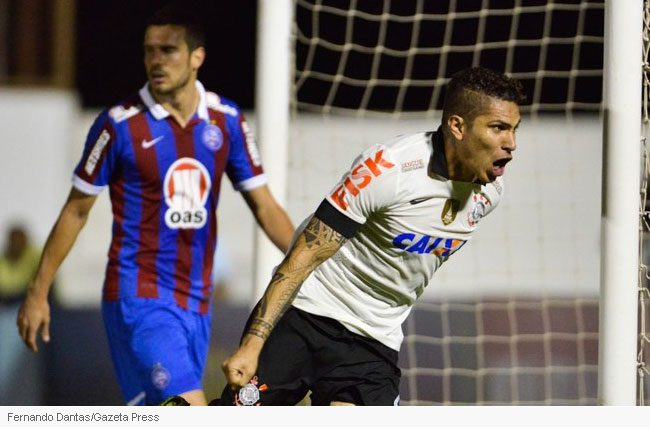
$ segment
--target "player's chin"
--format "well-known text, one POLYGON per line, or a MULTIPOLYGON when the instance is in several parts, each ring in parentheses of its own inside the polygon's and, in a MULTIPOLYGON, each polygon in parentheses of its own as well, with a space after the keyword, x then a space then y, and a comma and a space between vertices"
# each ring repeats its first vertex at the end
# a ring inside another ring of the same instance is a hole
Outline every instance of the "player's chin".
POLYGON ((149 79, 149 84, 151 89, 157 92, 162 93, 169 91, 168 84, 165 79, 159 78, 153 78, 149 79))
POLYGON ((484 183, 490 183, 495 181, 499 175, 496 174, 492 171, 487 171, 484 180, 481 181, 484 183))

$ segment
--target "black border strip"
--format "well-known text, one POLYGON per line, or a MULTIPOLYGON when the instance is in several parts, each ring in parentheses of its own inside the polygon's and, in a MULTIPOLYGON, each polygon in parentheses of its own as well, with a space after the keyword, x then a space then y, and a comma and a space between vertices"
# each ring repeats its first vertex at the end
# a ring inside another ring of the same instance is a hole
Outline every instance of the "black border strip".
POLYGON ((314 215, 316 217, 336 231, 348 239, 352 237, 359 229, 363 225, 355 221, 343 214, 334 207, 332 205, 329 201, 325 199, 321 202, 314 215))

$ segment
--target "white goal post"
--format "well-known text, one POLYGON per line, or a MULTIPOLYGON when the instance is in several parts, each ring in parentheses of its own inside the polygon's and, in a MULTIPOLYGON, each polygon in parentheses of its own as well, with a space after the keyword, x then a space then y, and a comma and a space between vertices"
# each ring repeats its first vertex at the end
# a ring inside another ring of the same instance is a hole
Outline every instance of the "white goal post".
POLYGON ((639 252, 639 193, 640 171, 641 109, 643 0, 632 0, 621 3, 610 0, 605 3, 604 128, 604 162, 602 218, 599 366, 599 403, 605 405, 634 405, 636 401, 636 367, 639 252))
MULTIPOLYGON (((269 186, 280 206, 286 206, 288 144, 289 140, 290 90, 292 77, 291 32, 293 21, 293 0, 258 0, 258 25, 256 59, 256 95, 255 99, 257 130, 257 135, 263 165, 269 181, 269 186)), ((252 302, 256 302, 260 298, 270 279, 273 268, 281 261, 282 255, 259 228, 255 228, 255 266, 252 302)))

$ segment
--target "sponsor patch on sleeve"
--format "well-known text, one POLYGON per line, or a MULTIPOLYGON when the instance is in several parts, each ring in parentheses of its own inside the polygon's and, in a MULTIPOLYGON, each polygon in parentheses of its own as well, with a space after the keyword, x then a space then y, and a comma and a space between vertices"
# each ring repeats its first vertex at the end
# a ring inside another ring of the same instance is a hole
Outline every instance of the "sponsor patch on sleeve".
POLYGON ((244 135, 245 141, 247 148, 249 154, 253 165, 257 167, 261 165, 261 159, 260 154, 251 129, 246 120, 240 122, 244 135))
POLYGON ((89 175, 92 175, 101 156, 102 151, 110 140, 110 135, 106 129, 104 129, 96 141, 92 149, 84 167, 84 171, 89 175))

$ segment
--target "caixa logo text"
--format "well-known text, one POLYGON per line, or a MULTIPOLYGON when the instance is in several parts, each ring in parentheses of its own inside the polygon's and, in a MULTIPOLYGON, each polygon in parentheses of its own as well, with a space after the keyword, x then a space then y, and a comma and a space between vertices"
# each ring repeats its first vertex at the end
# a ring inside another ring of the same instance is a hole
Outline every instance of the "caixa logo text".
POLYGON ((197 229, 204 226, 208 217, 205 206, 211 187, 211 182, 209 174, 205 166, 195 159, 186 157, 176 161, 170 166, 165 175, 164 186, 165 201, 169 207, 165 214, 165 222, 168 227, 174 229, 197 229))
POLYGON ((407 252, 423 254, 432 254, 443 257, 448 257, 462 247, 467 242, 464 240, 438 238, 425 235, 420 235, 412 233, 404 233, 396 236, 393 241, 394 246, 407 252))

